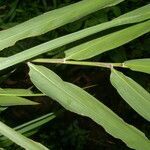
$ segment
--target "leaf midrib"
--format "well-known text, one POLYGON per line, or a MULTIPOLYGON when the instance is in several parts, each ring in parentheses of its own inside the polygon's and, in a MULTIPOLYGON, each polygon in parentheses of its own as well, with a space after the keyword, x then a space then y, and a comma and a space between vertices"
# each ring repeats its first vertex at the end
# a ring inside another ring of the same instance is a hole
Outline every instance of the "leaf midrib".
MULTIPOLYGON (((49 81, 55 86, 59 89, 67 94, 73 99, 74 99, 74 97, 58 86, 57 87, 57 83, 56 85, 53 81, 49 80, 49 78, 48 78, 35 67, 31 64, 30 66, 34 68, 32 69, 36 69, 34 70, 37 71, 39 73, 49 81)), ((106 123, 107 121, 107 125, 111 123, 106 119, 103 119, 105 118, 103 117, 101 118, 100 116, 102 115, 99 115, 92 109, 90 107, 90 111, 92 112, 93 115, 94 113, 94 116, 98 116, 97 115, 103 120, 105 120, 105 122, 106 123)), ((117 118, 115 114, 115 117, 113 113, 112 115, 112 112, 110 112, 114 119, 117 120, 118 123, 118 121, 122 124, 123 123, 121 119, 120 121, 120 117, 119 119, 117 115, 117 118)), ((79 104, 85 108, 89 109, 89 107, 88 107, 83 103, 79 101, 78 102, 79 104)), ((94 118, 90 116, 92 115, 83 114, 83 115, 91 118, 91 119, 96 120, 94 119, 93 119, 94 118)), ((107 109, 105 109, 107 113, 108 112, 109 113, 107 109)), ((81 112, 78 114, 82 114, 83 113, 81 112)), ((126 127, 126 122, 125 125, 126 127)), ((137 132, 136 133, 137 135, 137 132)))
MULTIPOLYGON (((32 68, 36 70, 34 71, 37 71, 39 73, 49 81, 55 86, 62 91, 68 95, 73 99, 75 98, 70 94, 58 86, 56 85, 58 84, 54 84, 56 83, 51 80, 41 72, 37 69, 35 69, 37 68, 32 65, 29 66, 34 67, 32 68)), ((80 102, 80 101, 77 101, 85 107, 86 107, 88 106, 84 105, 85 104, 80 102)), ((61 81, 64 82, 63 80, 61 81)), ((62 83, 64 84, 66 83, 62 83)), ((46 94, 46 93, 45 92, 45 94, 46 94)), ((91 108, 91 110, 92 110, 92 109, 91 108)), ((94 112, 94 111, 93 110, 93 112, 94 112)))

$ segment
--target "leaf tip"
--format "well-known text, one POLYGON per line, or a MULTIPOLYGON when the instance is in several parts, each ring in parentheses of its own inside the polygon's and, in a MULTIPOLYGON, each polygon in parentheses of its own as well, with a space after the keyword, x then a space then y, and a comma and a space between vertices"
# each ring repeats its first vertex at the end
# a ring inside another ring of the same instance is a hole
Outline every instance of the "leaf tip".
POLYGON ((28 62, 27 61, 27 65, 30 67, 34 66, 33 65, 32 63, 28 62))

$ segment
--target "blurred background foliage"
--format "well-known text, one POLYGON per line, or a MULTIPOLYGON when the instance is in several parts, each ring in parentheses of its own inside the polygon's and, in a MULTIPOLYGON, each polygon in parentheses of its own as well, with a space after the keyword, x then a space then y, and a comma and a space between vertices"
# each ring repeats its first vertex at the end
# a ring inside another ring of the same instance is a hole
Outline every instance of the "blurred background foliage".
MULTIPOLYGON (((42 127, 32 138, 42 143, 53 150, 100 150, 98 149, 114 150, 119 149, 124 150, 128 149, 124 143, 107 134, 104 129, 93 122, 91 120, 66 111, 65 111, 51 122, 42 127)), ((109 71, 105 69, 86 67, 79 66, 55 65, 50 64, 46 66, 51 68, 61 76, 65 80, 73 83, 82 87, 86 87, 86 90, 92 94, 115 112, 127 122, 133 125, 145 133, 150 138, 150 127, 147 121, 141 117, 123 101, 114 89, 109 82, 109 71), (69 69, 69 72, 65 71, 69 69)), ((132 10, 148 4, 148 1, 144 0, 127 0, 113 7, 98 11, 79 20, 37 37, 34 37, 19 41, 13 46, 0 53, 0 56, 4 56, 6 57, 55 38, 95 25, 112 19, 132 10)), ((65 6, 80 1, 78 0, 24 0, 26 1, 18 0, 0 0, 0 30, 4 30, 41 14, 45 12, 65 6)), ((21 106, 11 107, 2 113, 0 116, 3 121, 12 126, 15 126, 35 118, 36 117, 49 112, 58 110, 62 107, 46 97, 30 98, 41 103, 39 106, 21 106)), ((147 34, 127 44, 112 51, 103 54, 92 59, 92 61, 121 62, 131 59, 140 58, 147 58, 150 56, 150 52, 148 48, 150 40, 149 34, 147 34)), ((14 72, 4 78, 1 83, 1 87, 10 88, 28 88, 32 85, 28 76, 28 69, 25 64, 21 64, 14 72)), ((134 72, 127 70, 123 70, 123 72, 131 77, 143 86, 147 90, 150 92, 150 78, 147 74, 134 72)), ((62 51, 69 48, 91 39, 91 38, 95 38, 122 28, 123 27, 117 27, 102 32, 59 48, 58 51, 62 51)), ((48 53, 41 56, 43 57, 58 57, 57 55, 48 53)), ((7 149, 13 150, 20 149, 15 144, 7 149)))

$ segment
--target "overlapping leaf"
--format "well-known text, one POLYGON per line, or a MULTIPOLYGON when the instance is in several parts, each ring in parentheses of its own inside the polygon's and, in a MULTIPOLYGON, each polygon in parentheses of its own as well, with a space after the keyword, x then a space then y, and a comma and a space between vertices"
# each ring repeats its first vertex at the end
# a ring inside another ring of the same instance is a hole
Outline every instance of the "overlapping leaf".
POLYGON ((134 39, 150 31, 149 25, 150 27, 150 21, 145 21, 147 22, 137 24, 137 25, 132 26, 122 30, 112 33, 107 35, 90 41, 72 48, 66 51, 65 52, 65 59, 68 60, 68 59, 81 60, 87 59, 93 57, 102 53, 118 47, 133 40, 134 39))
POLYGON ((0 133, 7 137, 12 141, 24 148, 28 150, 48 150, 47 148, 42 145, 31 140, 22 135, 18 132, 17 132, 13 129, 4 124, 5 123, 0 122, 0 133))
POLYGON ((22 105, 36 105, 39 103, 26 99, 26 98, 11 96, 0 96, 0 106, 7 106, 22 105))
MULTIPOLYGON (((44 124, 50 121, 54 118, 55 118, 55 115, 52 113, 48 113, 50 114, 47 114, 43 116, 33 120, 29 122, 23 124, 14 128, 14 130, 28 137, 29 136, 30 136, 36 132, 37 132, 37 128, 38 128, 44 124)), ((9 139, 2 135, 0 135, 0 145, 4 145, 2 146, 7 147, 11 145, 12 143, 9 139)))
POLYGON ((131 70, 138 71, 150 74, 150 59, 149 58, 145 59, 147 58, 143 59, 141 59, 129 60, 124 62, 124 66, 125 66, 131 69, 131 70))
POLYGON ((111 76, 110 75, 110 80, 112 84, 117 90, 118 92, 127 103, 138 113, 146 119, 150 121, 150 95, 146 90, 133 80, 130 78, 126 76, 122 73, 114 69, 112 69, 111 76))
POLYGON ((120 16, 113 20, 115 22, 117 21, 121 23, 119 24, 125 23, 123 24, 127 23, 125 24, 130 23, 134 23, 139 22, 141 21, 150 19, 150 10, 149 12, 150 8, 150 4, 148 4, 144 6, 134 10, 125 14, 120 16))
POLYGON ((141 150, 141 149, 148 150, 150 146, 150 143, 143 133, 126 123, 119 117, 108 108, 100 102, 95 98, 86 92, 82 89, 70 83, 64 81, 52 71, 42 66, 38 66, 31 64, 29 64, 30 70, 29 74, 32 81, 39 90, 40 90, 48 96, 52 98, 58 102, 64 107, 68 110, 81 115, 89 117, 97 123, 105 128, 106 131, 112 135, 117 138, 119 138, 125 142, 128 146, 134 149, 141 150))
POLYGON ((115 5, 118 3, 122 2, 124 0, 106 0, 108 1, 100 0, 84 0, 82 1, 77 3, 58 9, 45 13, 39 16, 25 22, 9 29, 0 32, 0 50, 2 50, 7 47, 11 46, 17 42, 17 41, 28 37, 40 35, 54 29, 70 22, 72 22, 78 19, 100 9, 111 6, 115 5))
POLYGON ((149 18, 149 11, 150 5, 146 5, 146 6, 140 8, 136 10, 130 12, 121 16, 120 17, 108 22, 85 29, 82 30, 65 36, 58 38, 48 42, 35 47, 29 49, 14 55, 7 58, 3 59, 0 60, 0 70, 1 70, 14 65, 32 58, 46 52, 48 52, 54 49, 69 43, 83 38, 85 37, 101 31, 112 27, 129 23, 134 23, 136 22, 145 20, 149 18))
POLYGON ((0 88, 0 106, 7 106, 22 105, 37 105, 38 103, 27 99, 25 98, 19 97, 16 95, 17 96, 13 95, 12 91, 13 92, 16 91, 14 92, 18 91, 18 93, 15 93, 19 95, 19 92, 21 96, 21 92, 23 97, 23 92, 27 94, 28 93, 29 95, 29 90, 28 92, 25 90, 18 90, 20 91, 11 89, 7 90, 9 89, 5 90, 0 88), (9 94, 8 92, 9 90, 9 94))

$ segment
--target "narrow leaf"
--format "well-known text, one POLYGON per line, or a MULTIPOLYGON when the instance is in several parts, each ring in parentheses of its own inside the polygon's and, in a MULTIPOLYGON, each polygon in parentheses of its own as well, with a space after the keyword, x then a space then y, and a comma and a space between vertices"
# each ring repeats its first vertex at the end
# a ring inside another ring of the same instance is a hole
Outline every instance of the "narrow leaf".
POLYGON ((150 59, 148 58, 144 58, 146 59, 141 59, 129 60, 124 62, 124 66, 130 68, 132 70, 146 73, 150 74, 150 59))
POLYGON ((66 51, 65 52, 65 59, 68 60, 68 59, 81 60, 87 59, 93 57, 102 53, 118 47, 129 42, 146 33, 150 31, 150 27, 149 29, 150 24, 150 20, 143 23, 140 23, 124 29, 107 35, 90 41, 80 45, 72 48, 66 51))
POLYGON ((149 141, 142 132, 126 123, 118 116, 103 104, 95 98, 86 92, 82 89, 70 83, 64 81, 52 71, 42 66, 38 66, 31 64, 29 64, 30 70, 29 74, 32 81, 36 87, 48 96, 52 98, 58 102, 64 107, 68 110, 81 115, 89 117, 97 123, 105 128, 105 130, 113 136, 122 140, 130 147, 134 149, 141 150, 141 149, 148 150, 150 146, 150 142, 149 141))
POLYGON ((30 95, 31 97, 31 92, 30 90, 20 89, 15 90, 17 89, 5 89, 5 90, 0 88, 0 105, 3 106, 7 106, 22 105, 35 105, 39 103, 35 102, 29 100, 25 98, 17 97, 18 96, 25 96, 30 95))
POLYGON ((8 106, 23 105, 36 105, 39 103, 31 101, 27 99, 21 97, 9 96, 0 96, 0 106, 8 106))
POLYGON ((122 2, 124 0, 109 0, 105 1, 95 0, 84 0, 82 1, 77 3, 58 9, 45 13, 39 16, 29 20, 23 23, 6 30, 0 32, 0 50, 2 50, 7 47, 14 45, 17 41, 28 37, 40 35, 54 29, 64 25, 65 24, 72 22, 81 18, 82 17, 87 15, 93 12, 103 8, 115 5, 118 3, 122 2))
POLYGON ((29 139, 22 135, 18 132, 17 132, 3 123, 1 121, 0 123, 0 133, 7 137, 12 141, 16 143, 18 145, 19 145, 24 148, 28 150, 49 150, 45 147, 40 145, 39 147, 39 143, 37 143, 29 139))
POLYGON ((146 119, 150 121, 150 95, 146 90, 133 80, 130 78, 126 76, 122 73, 114 69, 112 69, 111 73, 110 80, 112 84, 117 90, 118 92, 127 103, 138 113, 146 119))
POLYGON ((140 8, 125 14, 119 17, 119 19, 117 18, 111 21, 104 23, 91 27, 87 28, 71 34, 55 39, 51 41, 47 42, 35 47, 29 49, 14 55, 7 58, 4 58, 0 59, 0 70, 2 70, 6 68, 14 65, 32 58, 39 55, 53 50, 64 45, 72 42, 83 38, 85 37, 101 31, 109 28, 125 24, 139 22, 137 21, 142 21, 149 18, 150 15, 146 15, 150 13, 149 12, 150 5, 147 5, 140 8))
MULTIPOLYGON (((0 88, 0 106, 7 106, 22 105, 36 105, 39 103, 31 101, 25 98, 19 97, 17 97, 11 93, 11 92, 15 90, 4 90, 0 88), (9 91, 10 93, 10 96, 7 92, 9 91)), ((23 90, 19 90, 19 92, 24 92, 22 91, 26 92, 23 90)), ((27 95, 27 90, 26 93, 27 95)))
POLYGON ((149 12, 150 8, 150 4, 148 4, 144 6, 129 12, 125 14, 120 16, 113 20, 114 21, 118 21, 122 24, 123 22, 126 23, 124 22, 129 23, 134 23, 150 19, 150 10, 149 12))
MULTIPOLYGON (((56 117, 53 113, 48 113, 50 114, 47 114, 43 116, 28 122, 14 128, 15 131, 17 131, 22 134, 28 137, 32 135, 38 131, 37 128, 38 128, 44 124, 50 121, 56 117)), ((0 145, 4 145, 4 147, 10 146, 12 143, 9 139, 2 135, 0 135, 0 145)))

